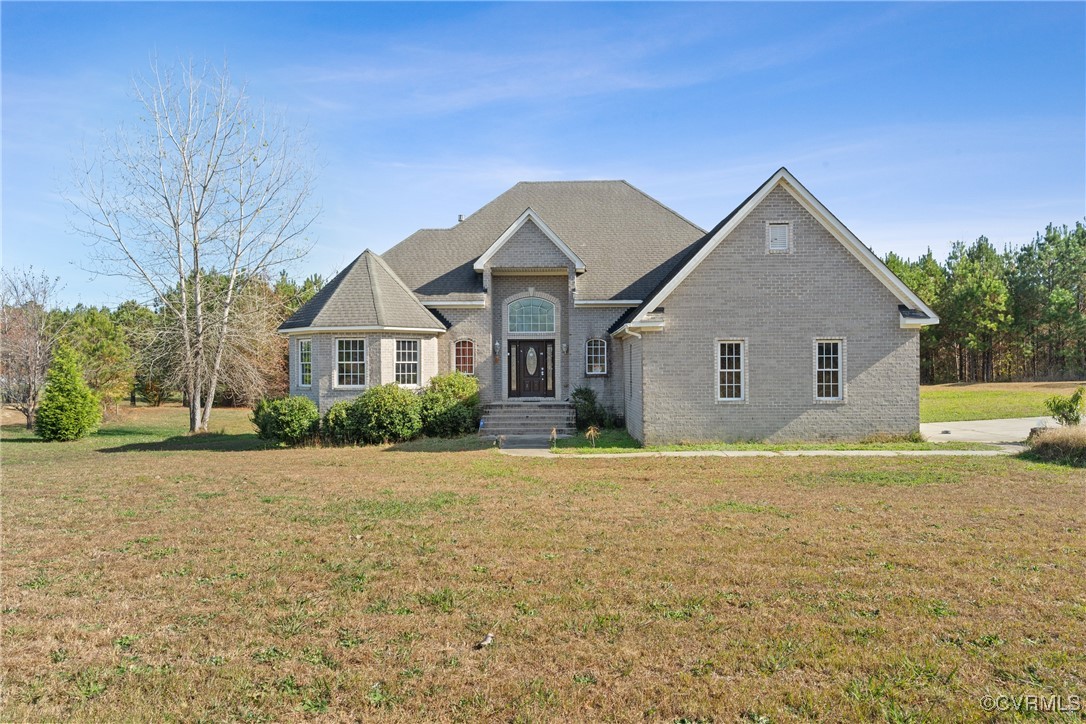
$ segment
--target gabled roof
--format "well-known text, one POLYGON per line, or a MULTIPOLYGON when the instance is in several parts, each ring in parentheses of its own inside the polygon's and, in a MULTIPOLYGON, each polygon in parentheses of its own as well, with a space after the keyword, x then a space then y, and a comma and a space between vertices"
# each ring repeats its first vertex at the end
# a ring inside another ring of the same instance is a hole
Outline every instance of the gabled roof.
POLYGON ((938 324, 939 317, 865 245, 796 179, 786 168, 782 167, 709 232, 691 246, 681 263, 675 265, 669 273, 646 298, 642 305, 616 322, 612 329, 612 334, 627 326, 634 328, 646 323, 648 315, 658 308, 694 269, 778 186, 784 188, 884 285, 906 308, 918 314, 908 317, 902 315, 903 326, 918 326, 938 324))
POLYGON ((575 271, 579 273, 586 271, 585 263, 574 253, 566 243, 562 241, 532 209, 528 208, 524 212, 474 263, 473 267, 475 271, 480 272, 484 270, 485 266, 490 260, 529 220, 573 263, 575 271))
POLYGON ((447 327, 422 305, 407 286, 378 255, 367 249, 324 287, 315 296, 278 328, 280 332, 294 332, 304 330, 409 330, 443 332, 447 327))
POLYGON ((578 299, 590 300, 619 299, 643 299, 682 257, 686 249, 704 234, 703 230, 624 181, 520 182, 455 226, 447 229, 425 229, 417 232, 381 255, 415 293, 428 300, 437 300, 447 295, 483 294, 482 277, 474 265, 529 209, 580 261, 586 271, 577 278, 578 299))

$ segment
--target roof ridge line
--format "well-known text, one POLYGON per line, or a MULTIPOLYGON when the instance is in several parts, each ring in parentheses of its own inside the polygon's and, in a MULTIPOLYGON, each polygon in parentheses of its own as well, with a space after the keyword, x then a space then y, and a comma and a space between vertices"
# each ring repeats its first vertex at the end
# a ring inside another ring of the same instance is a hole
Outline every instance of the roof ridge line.
POLYGON ((376 278, 375 271, 371 262, 375 254, 368 248, 363 252, 363 256, 368 255, 367 264, 367 271, 370 285, 371 295, 373 302, 375 314, 379 325, 385 325, 384 307, 379 285, 376 278))
MULTIPOLYGON (((370 252, 374 260, 407 295, 426 312, 434 316, 431 311, 424 306, 415 293, 387 263, 380 255, 373 252, 370 252)), ((441 320, 434 317, 435 321, 441 323, 441 320)), ((371 284, 373 284, 373 279, 371 276, 371 284)))
POLYGON ((623 183, 629 185, 629 182, 624 179, 558 179, 560 180, 540 181, 520 181, 515 185, 544 184, 591 183, 623 183))

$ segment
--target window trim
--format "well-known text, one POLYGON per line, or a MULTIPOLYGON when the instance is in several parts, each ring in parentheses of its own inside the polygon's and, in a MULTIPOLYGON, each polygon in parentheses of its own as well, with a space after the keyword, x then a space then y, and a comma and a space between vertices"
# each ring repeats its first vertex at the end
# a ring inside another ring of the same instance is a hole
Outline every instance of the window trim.
POLYGON ((813 399, 816 404, 842 404, 847 401, 846 368, 847 351, 846 338, 842 336, 823 336, 814 338, 812 342, 812 377, 813 399), (838 376, 838 397, 820 397, 818 388, 819 362, 818 345, 822 343, 838 343, 838 364, 837 368, 838 376))
POLYGON ((596 377, 607 376, 609 371, 609 348, 608 341, 600 337, 595 337, 585 340, 585 376, 596 377), (602 371, 591 371, 589 347, 594 342, 598 342, 603 345, 602 356, 602 371))
POLYGON ((393 352, 393 381, 398 385, 405 388, 414 389, 421 386, 422 376, 422 347, 421 340, 400 338, 401 339, 394 339, 393 352), (399 346, 400 342, 407 343, 413 343, 415 347, 416 359, 412 362, 401 362, 399 358, 400 351, 399 346), (415 365, 415 383, 400 382, 398 378, 399 376, 398 365, 415 365))
POLYGON ((357 336, 353 337, 338 337, 334 338, 335 360, 335 373, 333 379, 333 389, 364 389, 368 387, 368 381, 369 365, 368 361, 369 353, 369 347, 368 338, 363 336, 357 336), (360 385, 340 384, 340 365, 343 364, 340 359, 340 352, 339 343, 342 341, 362 341, 362 375, 364 382, 360 385))
POLYGON ((792 225, 792 221, 782 220, 768 220, 766 223, 766 254, 789 254, 794 252, 794 241, 792 225), (772 248, 772 229, 776 226, 783 226, 786 230, 786 248, 782 249, 776 249, 772 248))
POLYGON ((298 338, 297 343, 298 377, 297 384, 298 388, 308 389, 312 387, 313 369, 313 355, 312 338, 298 338), (304 383, 304 363, 302 359, 302 347, 303 343, 308 345, 309 357, 308 361, 310 381, 309 383, 304 383))
POLYGON ((722 404, 746 404, 749 398, 748 389, 749 385, 748 342, 747 338, 727 337, 720 337, 714 341, 714 361, 715 377, 714 381, 715 389, 714 397, 716 402, 722 404), (740 397, 736 398, 726 398, 720 396, 720 374, 722 370, 720 364, 720 346, 726 343, 736 344, 740 345, 740 397))
POLYGON ((476 376, 476 345, 474 339, 470 338, 461 338, 453 341, 452 346, 452 370, 459 373, 471 376, 476 376), (464 372, 458 368, 458 359, 457 346, 463 343, 471 345, 471 372, 464 372))

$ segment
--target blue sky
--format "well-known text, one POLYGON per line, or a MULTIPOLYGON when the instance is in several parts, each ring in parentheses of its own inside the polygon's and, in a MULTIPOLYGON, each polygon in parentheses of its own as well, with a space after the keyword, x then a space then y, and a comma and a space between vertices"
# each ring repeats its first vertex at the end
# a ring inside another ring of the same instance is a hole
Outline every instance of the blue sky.
POLYGON ((1072 223, 1086 216, 1086 3, 818 3, 576 4, 2 3, 2 42, 3 265, 43 268, 66 281, 64 303, 114 304, 135 294, 116 278, 93 278, 78 265, 88 249, 72 230, 63 199, 74 156, 138 111, 129 94, 133 75, 147 68, 149 58, 228 60, 233 78, 309 133, 320 166, 315 195, 322 208, 310 255, 291 270, 297 276, 338 271, 366 247, 382 252, 419 227, 448 227, 520 180, 623 178, 708 229, 775 170, 784 164, 874 251, 916 256, 930 246, 942 257, 952 241, 986 235, 998 244, 1026 242, 1049 222, 1072 223))

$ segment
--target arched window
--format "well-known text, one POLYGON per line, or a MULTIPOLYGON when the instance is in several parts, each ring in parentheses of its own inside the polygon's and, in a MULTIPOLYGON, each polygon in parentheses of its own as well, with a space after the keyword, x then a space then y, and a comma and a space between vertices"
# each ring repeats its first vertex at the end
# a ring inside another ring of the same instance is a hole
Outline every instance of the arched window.
POLYGON ((457 340, 454 345, 454 369, 458 372, 469 375, 474 375, 474 367, 475 355, 474 344, 472 340, 457 340))
POLYGON ((605 375, 607 372, 607 340, 597 338, 595 339, 589 339, 586 343, 586 375, 605 375))
POLYGON ((509 332, 542 332, 553 333, 555 329, 554 305, 547 301, 534 297, 529 297, 512 302, 509 306, 509 332))

